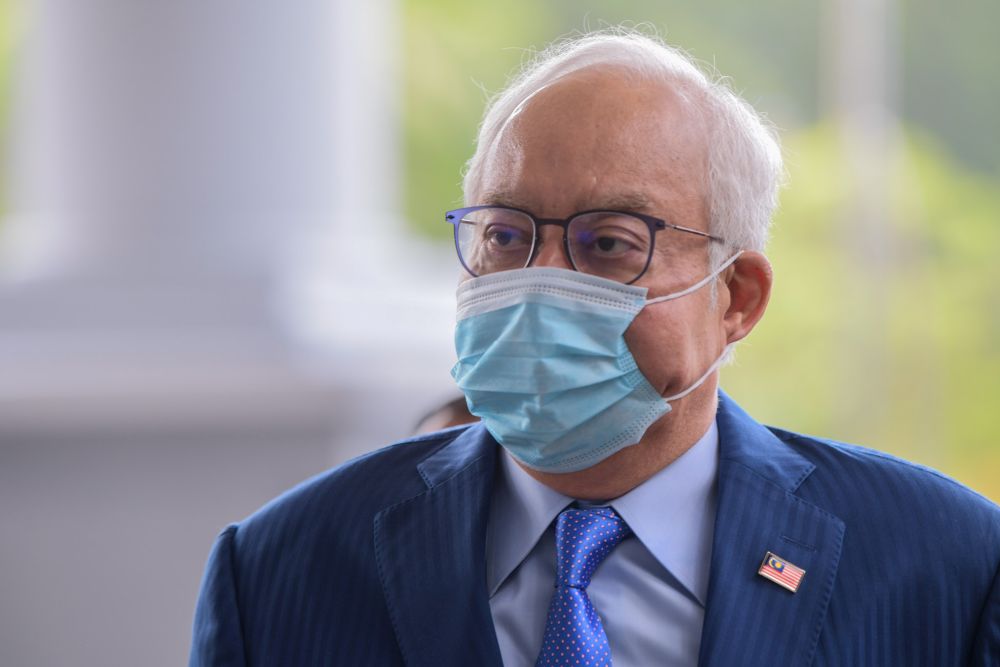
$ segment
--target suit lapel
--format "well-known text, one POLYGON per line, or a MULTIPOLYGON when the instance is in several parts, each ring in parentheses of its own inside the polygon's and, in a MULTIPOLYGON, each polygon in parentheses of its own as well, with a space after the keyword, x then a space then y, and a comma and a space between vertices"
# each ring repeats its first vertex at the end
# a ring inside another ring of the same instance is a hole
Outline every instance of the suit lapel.
POLYGON ((718 503, 709 588, 699 662, 700 667, 718 667, 736 664, 781 664, 808 665, 812 661, 835 580, 845 528, 842 520, 794 495, 797 489, 815 467, 743 412, 725 394, 720 396, 719 412, 720 449, 718 503), (794 594, 756 574, 768 550, 807 571, 794 594))
POLYGON ((409 665, 473 664, 499 666, 501 662, 486 591, 485 540, 496 455, 496 444, 482 426, 473 426, 465 431, 453 441, 423 461, 418 468, 428 488, 418 496, 384 509, 375 517, 375 546, 379 572, 387 605, 404 661, 409 665))

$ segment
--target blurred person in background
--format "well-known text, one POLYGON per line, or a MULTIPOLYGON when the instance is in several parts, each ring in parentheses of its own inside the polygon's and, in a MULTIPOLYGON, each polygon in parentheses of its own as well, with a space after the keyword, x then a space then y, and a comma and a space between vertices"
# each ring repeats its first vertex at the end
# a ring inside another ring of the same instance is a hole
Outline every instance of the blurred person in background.
POLYGON ((302 485, 221 534, 209 559, 196 614, 191 664, 537 665, 995 665, 1000 664, 1000 508, 947 477, 878 452, 762 426, 718 389, 718 369, 765 314, 773 277, 764 249, 782 171, 778 140, 753 109, 723 84, 709 79, 682 53, 649 37, 606 31, 554 45, 529 66, 488 107, 464 182, 467 207, 447 212, 465 278, 458 290, 455 378, 479 424, 421 436, 362 457, 302 485))
POLYGON ((420 435, 456 426, 468 424, 478 421, 478 418, 469 412, 465 397, 458 397, 436 407, 421 418, 414 429, 413 434, 420 435))

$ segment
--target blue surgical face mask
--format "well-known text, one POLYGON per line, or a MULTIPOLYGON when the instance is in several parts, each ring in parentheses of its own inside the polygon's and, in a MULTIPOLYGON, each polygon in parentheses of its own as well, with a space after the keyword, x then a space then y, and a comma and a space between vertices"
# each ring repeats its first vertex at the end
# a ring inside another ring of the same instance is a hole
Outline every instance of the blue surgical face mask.
POLYGON ((738 257, 738 253, 701 281, 682 291, 647 300, 647 289, 565 269, 553 268, 528 268, 502 272, 467 280, 457 291, 458 312, 455 338, 458 361, 451 373, 466 397, 469 409, 510 454, 529 467, 543 472, 571 472, 586 469, 628 446, 638 443, 649 426, 672 408, 669 404, 696 389, 723 362, 728 348, 691 387, 664 399, 641 373, 624 339, 625 331, 643 307, 684 296, 702 288, 738 257))

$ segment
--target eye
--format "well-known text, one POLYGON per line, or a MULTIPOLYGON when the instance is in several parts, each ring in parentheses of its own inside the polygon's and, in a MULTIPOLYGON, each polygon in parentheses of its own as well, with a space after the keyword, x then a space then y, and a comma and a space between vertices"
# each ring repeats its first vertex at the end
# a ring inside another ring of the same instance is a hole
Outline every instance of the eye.
POLYGON ((611 236, 603 236, 598 238, 594 244, 597 250, 604 254, 613 254, 616 252, 623 252, 628 250, 631 246, 622 239, 611 236))
POLYGON ((524 230, 516 227, 494 223, 486 226, 483 236, 485 244, 490 248, 496 250, 508 250, 519 249, 526 245, 530 245, 530 239, 524 230))
POLYGON ((587 230, 577 236, 576 241, 580 246, 595 257, 610 258, 621 256, 640 249, 641 241, 629 229, 613 225, 603 225, 599 227, 587 230))
POLYGON ((494 245, 501 246, 506 246, 514 240, 514 235, 512 231, 508 229, 505 229, 495 226, 487 231, 487 240, 494 245))

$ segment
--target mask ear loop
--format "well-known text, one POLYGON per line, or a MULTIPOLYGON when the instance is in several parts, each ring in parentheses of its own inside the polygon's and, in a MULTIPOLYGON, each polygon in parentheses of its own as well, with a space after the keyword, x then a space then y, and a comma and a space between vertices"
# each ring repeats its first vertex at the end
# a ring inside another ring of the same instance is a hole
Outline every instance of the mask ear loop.
POLYGON ((730 351, 735 345, 731 343, 726 346, 720 356, 713 362, 705 373, 690 386, 686 389, 678 393, 668 397, 663 397, 667 404, 685 397, 696 389, 714 372, 722 365, 727 358, 730 351))
MULTIPOLYGON (((719 275, 723 271, 737 260, 743 251, 738 251, 707 276, 693 285, 679 292, 652 299, 646 300, 646 305, 676 299, 692 293, 703 287, 719 275)), ((664 399, 668 404, 679 399, 683 398, 695 390, 713 373, 722 365, 727 358, 734 344, 728 344, 724 349, 721 355, 711 364, 706 372, 695 381, 692 385, 680 392, 664 399)))
POLYGON ((743 251, 738 251, 712 272, 704 278, 693 285, 681 291, 652 299, 647 299, 645 303, 647 305, 671 300, 683 297, 696 291, 703 287, 717 277, 723 271, 737 260, 743 251))

